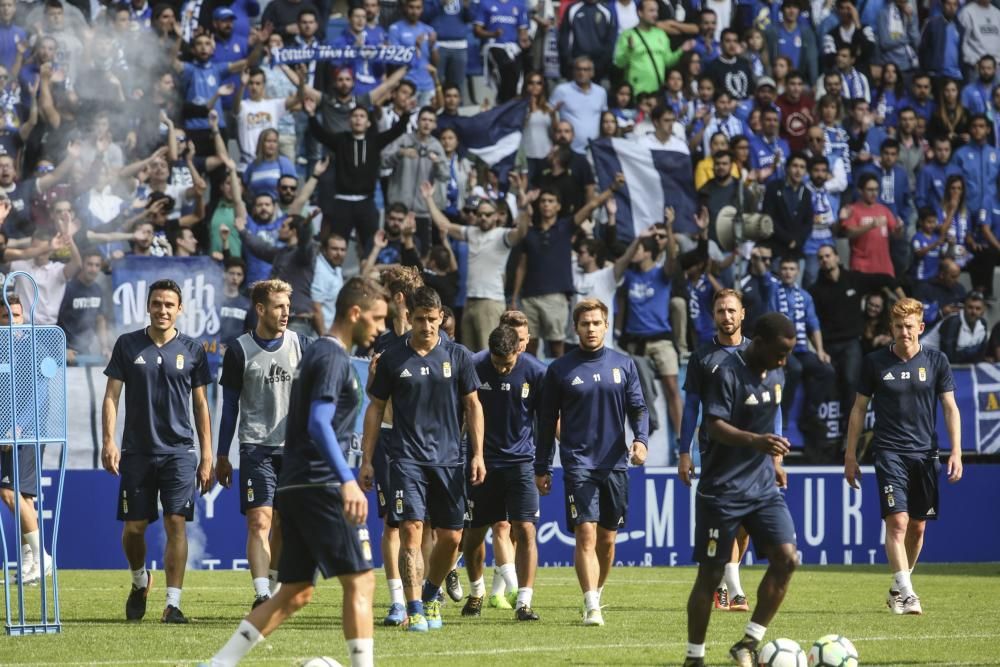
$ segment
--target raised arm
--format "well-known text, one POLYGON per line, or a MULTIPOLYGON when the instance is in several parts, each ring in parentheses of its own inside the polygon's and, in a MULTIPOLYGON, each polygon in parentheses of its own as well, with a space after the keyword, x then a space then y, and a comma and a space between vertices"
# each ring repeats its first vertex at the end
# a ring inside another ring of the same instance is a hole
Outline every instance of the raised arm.
POLYGON ((592 198, 574 214, 574 224, 579 225, 586 221, 597 208, 604 206, 625 183, 624 176, 620 171, 615 176, 613 181, 609 187, 598 195, 596 198, 592 198))
POLYGON ((390 94, 403 79, 410 69, 406 65, 398 68, 380 84, 370 91, 369 95, 374 106, 379 106, 388 99, 390 94))
POLYGON ((437 206, 434 200, 434 185, 428 182, 424 182, 420 184, 420 193, 427 205, 429 214, 433 223, 445 234, 453 238, 461 240, 465 240, 465 227, 451 222, 437 206))
POLYGON ((300 215, 305 206, 310 199, 318 184, 319 180, 326 171, 330 163, 330 157, 326 155, 323 159, 316 162, 310 176, 299 190, 295 198, 286 212, 290 215, 300 215))

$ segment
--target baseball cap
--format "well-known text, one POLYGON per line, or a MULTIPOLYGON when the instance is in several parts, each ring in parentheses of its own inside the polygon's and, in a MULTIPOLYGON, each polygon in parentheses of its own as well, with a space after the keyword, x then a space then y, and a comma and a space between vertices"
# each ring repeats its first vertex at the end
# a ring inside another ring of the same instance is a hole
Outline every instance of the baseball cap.
POLYGON ((776 83, 774 79, 770 77, 765 76, 759 78, 756 83, 757 88, 768 86, 772 88, 777 89, 776 83))
POLYGON ((228 7, 217 7, 212 13, 213 20, 223 21, 228 20, 233 20, 237 17, 233 10, 228 7))

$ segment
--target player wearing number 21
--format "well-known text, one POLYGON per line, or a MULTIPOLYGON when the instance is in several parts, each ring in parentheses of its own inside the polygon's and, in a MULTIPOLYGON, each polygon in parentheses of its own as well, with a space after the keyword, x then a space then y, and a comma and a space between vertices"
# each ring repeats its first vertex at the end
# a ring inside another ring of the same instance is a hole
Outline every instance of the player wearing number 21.
POLYGON ((955 483, 962 478, 960 414, 954 399, 955 385, 948 359, 939 350, 924 348, 918 340, 924 330, 923 305, 915 299, 903 298, 891 310, 892 344, 871 353, 864 360, 857 396, 849 420, 845 458, 845 477, 852 487, 859 488, 861 473, 857 460, 856 448, 870 401, 875 415, 872 447, 882 515, 885 522, 885 548, 894 579, 887 597, 887 605, 894 614, 922 614, 921 602, 913 588, 910 576, 922 547, 926 521, 939 518, 938 477, 940 463, 936 443, 936 401, 940 400, 951 446, 947 467, 948 482, 955 483))

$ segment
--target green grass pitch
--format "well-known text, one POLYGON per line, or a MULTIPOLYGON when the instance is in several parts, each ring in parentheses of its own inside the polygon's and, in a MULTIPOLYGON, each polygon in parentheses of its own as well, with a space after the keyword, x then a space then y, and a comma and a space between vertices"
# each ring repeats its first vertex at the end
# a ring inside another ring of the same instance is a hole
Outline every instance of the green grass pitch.
MULTIPOLYGON (((540 569, 533 604, 543 620, 532 624, 514 622, 511 612, 485 608, 481 619, 461 619, 460 605, 448 603, 443 612, 445 629, 415 636, 395 628, 376 628, 375 657, 379 665, 528 665, 680 665, 685 650, 686 601, 694 575, 693 568, 623 568, 614 569, 604 593, 606 627, 585 628, 580 625, 582 599, 572 569, 540 569)), ((809 567, 797 571, 783 607, 768 630, 768 638, 789 637, 807 649, 818 636, 836 631, 855 641, 863 665, 1000 665, 1000 621, 995 604, 1000 587, 1000 564, 918 566, 913 578, 926 612, 922 617, 893 617, 883 604, 890 577, 885 566, 809 567)), ((164 594, 162 574, 158 572, 145 622, 131 625, 122 620, 130 579, 125 571, 64 571, 60 575, 64 628, 59 636, 0 637, 0 665, 192 665, 207 658, 228 639, 253 598, 248 572, 188 572, 182 606, 193 622, 187 626, 162 626, 158 621, 164 594)), ((307 657, 326 655, 344 662, 348 659, 340 631, 340 589, 335 581, 322 582, 311 604, 252 652, 244 665, 295 665, 307 657)), ((749 614, 715 611, 709 629, 707 662, 712 665, 729 665, 727 649, 740 635, 749 614)), ((743 582, 752 602, 764 567, 756 566, 743 569, 743 582)), ((388 596, 379 570, 376 615, 380 620, 388 596)), ((28 600, 37 611, 38 593, 34 588, 28 600)))

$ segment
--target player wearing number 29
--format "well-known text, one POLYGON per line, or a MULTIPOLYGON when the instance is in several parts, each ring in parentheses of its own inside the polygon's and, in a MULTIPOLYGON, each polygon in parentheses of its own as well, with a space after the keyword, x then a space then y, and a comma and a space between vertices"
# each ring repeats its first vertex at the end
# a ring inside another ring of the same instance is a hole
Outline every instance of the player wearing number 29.
POLYGON ((343 286, 337 297, 335 320, 328 335, 318 339, 306 348, 294 375, 288 410, 284 458, 278 482, 275 505, 280 513, 283 545, 279 566, 280 587, 274 595, 251 611, 220 651, 209 661, 208 667, 232 667, 290 616, 310 602, 319 574, 326 578, 337 576, 343 590, 343 631, 353 667, 373 666, 373 600, 375 587, 371 546, 366 525, 368 502, 345 459, 365 392, 348 353, 354 346, 369 347, 385 327, 388 294, 375 281, 354 277, 343 286))
POLYGON ((688 602, 688 646, 685 667, 704 666, 705 639, 713 602, 713 594, 732 552, 732 546, 741 525, 747 529, 758 551, 765 555, 770 563, 757 592, 757 602, 742 639, 730 648, 730 654, 741 667, 755 666, 757 649, 786 592, 797 558, 794 526, 777 481, 772 457, 783 456, 789 451, 789 443, 781 434, 781 403, 784 374, 782 368, 796 343, 795 325, 782 314, 771 311, 757 320, 753 342, 743 351, 733 351, 712 374, 704 404, 709 439, 702 453, 702 476, 696 493, 694 558, 700 565, 688 602))
POLYGON ((894 578, 886 603, 894 614, 922 614, 920 601, 913 589, 910 577, 922 547, 926 520, 938 518, 938 473, 940 466, 936 435, 936 399, 941 403, 951 445, 947 468, 948 482, 958 482, 962 475, 960 414, 954 399, 955 385, 948 359, 940 351, 923 347, 918 340, 924 329, 923 304, 908 297, 897 302, 891 312, 892 345, 870 353, 864 360, 857 396, 849 420, 845 458, 845 477, 852 487, 858 488, 861 474, 856 455, 856 448, 869 403, 873 404, 875 419, 872 443, 882 516, 885 522, 885 549, 894 578))
POLYGON ((630 357, 605 347, 608 307, 597 299, 585 299, 573 309, 574 326, 580 339, 580 347, 553 362, 546 373, 543 389, 535 463, 535 481, 540 493, 545 496, 551 491, 553 458, 557 421, 561 424, 560 457, 563 466, 568 527, 576 536, 574 563, 585 602, 584 626, 604 626, 599 599, 613 562, 617 530, 625 524, 628 498, 628 460, 637 465, 645 463, 648 444, 648 413, 642 394, 637 369, 630 357), (634 434, 631 446, 626 443, 626 418, 634 434))

